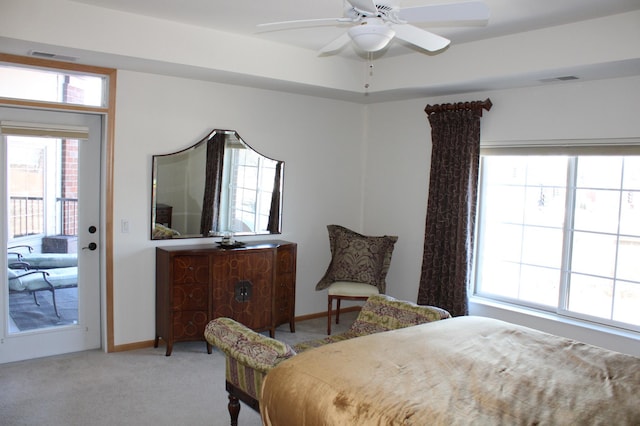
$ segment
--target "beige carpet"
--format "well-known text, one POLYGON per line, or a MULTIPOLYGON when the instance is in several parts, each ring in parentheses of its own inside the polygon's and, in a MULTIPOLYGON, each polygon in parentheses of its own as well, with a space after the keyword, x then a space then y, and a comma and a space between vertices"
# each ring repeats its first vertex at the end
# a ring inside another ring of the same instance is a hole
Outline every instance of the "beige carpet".
MULTIPOLYGON (((5 426, 24 425, 45 425, 49 426, 68 425, 88 426, 137 425, 230 425, 227 407, 228 398, 224 387, 224 356, 216 350, 208 356, 204 342, 175 343, 171 357, 165 357, 165 347, 151 348, 125 352, 106 354, 99 350, 0 365, 0 424, 5 426)), ((326 336, 326 319, 320 318, 296 323, 296 333, 291 334, 287 324, 277 329, 276 338, 291 343, 326 336)), ((238 422, 242 426, 256 426, 261 424, 259 415, 243 404, 238 422)), ((358 313, 345 313, 335 333, 339 333, 350 326, 358 313)))

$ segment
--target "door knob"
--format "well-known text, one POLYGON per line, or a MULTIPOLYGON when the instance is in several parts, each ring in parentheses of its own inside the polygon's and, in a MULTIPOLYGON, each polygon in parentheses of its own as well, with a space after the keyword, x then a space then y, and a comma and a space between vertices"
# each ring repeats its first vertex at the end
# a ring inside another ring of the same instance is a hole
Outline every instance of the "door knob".
POLYGON ((92 242, 86 247, 81 248, 84 250, 87 249, 92 250, 90 251, 96 250, 97 246, 97 244, 93 242, 92 242))

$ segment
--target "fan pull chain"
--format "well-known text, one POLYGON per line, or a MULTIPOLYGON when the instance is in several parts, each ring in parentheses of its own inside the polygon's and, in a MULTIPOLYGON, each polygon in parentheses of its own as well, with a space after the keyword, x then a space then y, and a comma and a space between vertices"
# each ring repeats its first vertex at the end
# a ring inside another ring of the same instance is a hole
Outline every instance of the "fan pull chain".
POLYGON ((367 92, 370 86, 370 82, 373 76, 374 67, 373 62, 373 56, 372 52, 368 52, 367 55, 368 62, 367 67, 367 74, 365 78, 365 82, 364 86, 365 90, 365 94, 367 92))

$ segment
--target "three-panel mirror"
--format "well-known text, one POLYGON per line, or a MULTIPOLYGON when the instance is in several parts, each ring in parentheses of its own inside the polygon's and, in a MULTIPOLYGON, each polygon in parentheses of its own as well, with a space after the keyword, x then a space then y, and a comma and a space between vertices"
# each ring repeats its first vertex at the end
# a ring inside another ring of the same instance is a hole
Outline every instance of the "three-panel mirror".
POLYGON ((198 238, 220 236, 230 233, 237 235, 276 234, 281 232, 281 215, 284 162, 272 159, 258 153, 245 143, 234 130, 216 130, 194 145, 174 153, 153 156, 152 165, 151 239, 198 238))

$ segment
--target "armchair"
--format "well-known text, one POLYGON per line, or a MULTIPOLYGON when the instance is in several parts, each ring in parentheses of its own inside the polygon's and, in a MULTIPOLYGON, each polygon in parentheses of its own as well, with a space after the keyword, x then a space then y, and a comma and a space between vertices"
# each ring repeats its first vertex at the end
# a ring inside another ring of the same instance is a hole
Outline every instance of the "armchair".
POLYGON ((8 281, 10 293, 21 292, 28 292, 32 294, 36 305, 40 306, 36 294, 40 291, 49 291, 52 296, 52 300, 56 316, 60 317, 57 307, 55 290, 65 288, 77 287, 77 267, 57 268, 48 270, 30 269, 12 269, 11 266, 8 270, 8 281))
POLYGON ((8 256, 11 260, 11 256, 15 256, 17 261, 21 261, 24 254, 20 251, 16 251, 16 249, 27 249, 28 253, 32 253, 34 249, 31 246, 27 245, 18 245, 16 246, 8 247, 8 256))
POLYGON ((327 228, 329 236, 331 259, 330 263, 324 275, 316 286, 316 291, 328 289, 327 334, 331 336, 332 309, 333 301, 336 300, 336 313, 335 320, 338 325, 342 300, 365 301, 372 295, 384 294, 386 290, 386 276, 390 266, 394 246, 398 239, 398 236, 366 236, 339 225, 328 225, 327 228))

